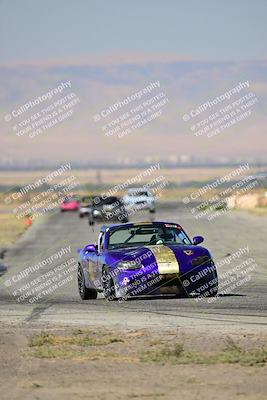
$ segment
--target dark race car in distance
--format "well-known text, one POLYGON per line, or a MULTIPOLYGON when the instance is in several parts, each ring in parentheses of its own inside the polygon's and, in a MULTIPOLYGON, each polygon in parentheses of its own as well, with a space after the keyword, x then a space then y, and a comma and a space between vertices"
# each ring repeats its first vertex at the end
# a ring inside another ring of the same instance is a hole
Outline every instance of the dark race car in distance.
POLYGON ((93 200, 88 216, 89 225, 93 225, 96 220, 103 221, 119 221, 123 223, 128 222, 128 215, 124 205, 118 197, 112 196, 104 198, 96 196, 93 200))
POLYGON ((79 217, 82 218, 89 215, 89 213, 92 207, 94 198, 98 197, 95 195, 86 195, 88 196, 83 196, 81 199, 79 210, 79 217))
POLYGON ((102 291, 107 300, 122 299, 137 296, 172 294, 179 296, 188 296, 192 295, 205 297, 216 295, 218 290, 218 281, 216 267, 209 250, 199 245, 204 239, 200 236, 195 236, 192 241, 179 224, 162 222, 141 222, 133 223, 108 225, 101 227, 97 245, 89 244, 82 249, 78 249, 79 258, 78 269, 78 283, 79 293, 82 299, 97 298, 97 293, 102 291))

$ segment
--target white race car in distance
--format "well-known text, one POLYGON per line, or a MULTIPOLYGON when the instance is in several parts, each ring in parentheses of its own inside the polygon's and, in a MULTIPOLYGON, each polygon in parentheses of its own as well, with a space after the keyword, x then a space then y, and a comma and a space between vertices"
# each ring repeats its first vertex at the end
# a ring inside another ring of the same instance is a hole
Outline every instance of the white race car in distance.
POLYGON ((130 188, 127 193, 123 198, 123 202, 127 211, 129 212, 133 211, 137 211, 142 209, 148 209, 150 213, 154 213, 155 211, 155 198, 153 194, 148 190, 143 188, 130 188))

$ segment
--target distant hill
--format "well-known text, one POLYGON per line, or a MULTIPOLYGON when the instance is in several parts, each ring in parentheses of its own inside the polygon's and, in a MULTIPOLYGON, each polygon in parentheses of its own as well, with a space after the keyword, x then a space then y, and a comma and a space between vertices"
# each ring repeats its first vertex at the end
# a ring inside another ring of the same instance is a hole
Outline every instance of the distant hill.
POLYGON ((19 65, 0 65, 0 111, 3 116, 0 121, 1 140, 6 149, 7 156, 18 157, 51 158, 51 160, 68 159, 104 160, 122 157, 133 157, 137 151, 140 156, 151 155, 202 155, 206 157, 210 154, 217 155, 232 155, 238 152, 241 157, 247 155, 262 155, 266 149, 267 66, 267 61, 239 62, 210 62, 179 59, 175 57, 160 56, 154 57, 133 55, 128 57, 115 55, 91 59, 24 63, 19 65), (28 101, 42 95, 63 81, 72 82, 72 90, 80 97, 80 102, 72 118, 33 139, 29 139, 25 136, 18 138, 12 130, 12 126, 4 121, 4 115, 28 101), (243 81, 250 81, 250 90, 256 93, 259 101, 254 107, 252 116, 237 125, 226 130, 216 137, 208 139, 204 136, 195 137, 190 130, 190 124, 183 121, 182 116, 190 110, 210 99, 222 94, 243 81), (160 90, 165 92, 169 100, 164 109, 161 117, 121 139, 115 136, 106 137, 100 128, 101 124, 94 122, 93 116, 101 110, 128 96, 154 81, 160 81, 160 90), (142 140, 145 145, 140 145, 142 140))

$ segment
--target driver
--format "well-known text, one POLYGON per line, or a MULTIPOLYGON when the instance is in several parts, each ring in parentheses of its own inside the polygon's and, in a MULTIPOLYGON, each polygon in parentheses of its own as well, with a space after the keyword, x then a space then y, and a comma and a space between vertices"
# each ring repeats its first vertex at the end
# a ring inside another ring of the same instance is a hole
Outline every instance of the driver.
POLYGON ((165 233, 161 232, 163 233, 154 234, 151 238, 149 244, 153 245, 157 244, 156 245, 167 243, 175 242, 175 234, 172 232, 165 233))

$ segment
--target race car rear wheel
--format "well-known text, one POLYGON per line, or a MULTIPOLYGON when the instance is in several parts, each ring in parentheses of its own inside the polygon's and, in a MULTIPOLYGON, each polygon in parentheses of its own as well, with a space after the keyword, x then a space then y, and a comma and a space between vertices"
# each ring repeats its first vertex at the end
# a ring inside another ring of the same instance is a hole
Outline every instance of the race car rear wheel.
POLYGON ((78 288, 79 294, 82 300, 95 299, 97 298, 97 290, 93 289, 87 288, 85 284, 85 279, 83 271, 81 267, 79 265, 78 270, 77 276, 78 282, 78 288))

